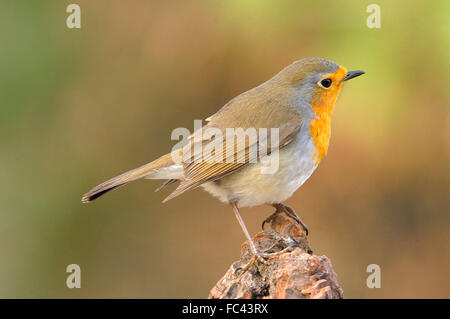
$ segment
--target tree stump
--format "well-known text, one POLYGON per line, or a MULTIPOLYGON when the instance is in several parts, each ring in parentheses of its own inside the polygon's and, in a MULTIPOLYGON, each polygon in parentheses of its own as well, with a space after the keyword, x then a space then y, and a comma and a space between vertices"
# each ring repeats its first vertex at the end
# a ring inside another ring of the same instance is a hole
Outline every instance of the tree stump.
POLYGON ((231 266, 225 274, 210 291, 209 298, 240 299, 320 299, 343 298, 343 291, 338 283, 336 274, 329 259, 325 256, 314 255, 309 246, 305 231, 292 219, 283 214, 279 214, 271 221, 270 230, 262 231, 253 238, 259 250, 263 250, 275 245, 271 252, 277 252, 289 246, 294 246, 290 251, 267 259, 267 264, 256 261, 246 273, 235 275, 234 268, 247 264, 253 256, 248 241, 243 243, 241 249, 241 258, 231 266))

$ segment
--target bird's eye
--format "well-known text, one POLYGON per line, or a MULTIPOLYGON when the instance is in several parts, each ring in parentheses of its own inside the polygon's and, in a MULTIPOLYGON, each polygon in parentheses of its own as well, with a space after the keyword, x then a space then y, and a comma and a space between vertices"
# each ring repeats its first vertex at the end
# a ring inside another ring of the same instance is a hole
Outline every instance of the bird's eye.
POLYGON ((324 87, 325 88, 329 88, 331 86, 332 82, 332 80, 328 78, 327 78, 325 79, 324 79, 320 81, 320 85, 324 87))

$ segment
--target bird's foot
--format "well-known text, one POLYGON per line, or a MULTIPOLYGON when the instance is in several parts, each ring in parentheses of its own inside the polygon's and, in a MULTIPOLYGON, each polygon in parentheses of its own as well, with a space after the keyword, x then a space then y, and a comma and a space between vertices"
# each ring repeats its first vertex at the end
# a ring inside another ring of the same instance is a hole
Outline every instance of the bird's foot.
POLYGON ((309 231, 309 230, 305 223, 304 223, 291 207, 287 206, 283 204, 274 204, 273 207, 275 207, 276 211, 266 218, 262 223, 262 227, 263 231, 264 229, 265 224, 271 222, 277 215, 281 213, 285 213, 288 216, 293 219, 299 224, 301 225, 305 232, 308 237, 309 231))
POLYGON ((267 262, 264 258, 262 253, 257 252, 251 259, 248 263, 242 266, 239 266, 235 268, 234 267, 233 274, 236 277, 240 277, 238 276, 242 275, 250 269, 256 261, 259 261, 264 264, 267 264, 267 262))
POLYGON ((257 251, 253 253, 254 255, 250 261, 246 264, 242 266, 236 267, 233 271, 233 275, 237 277, 244 274, 246 272, 257 262, 263 263, 264 264, 268 264, 268 261, 266 259, 273 257, 278 256, 287 252, 289 252, 296 247, 298 247, 294 240, 288 246, 281 250, 276 252, 269 253, 272 249, 276 247, 284 239, 279 239, 272 245, 268 248, 261 251, 257 251))
POLYGON ((263 220, 262 225, 262 230, 264 230, 265 226, 266 223, 270 223, 277 215, 281 213, 282 212, 277 209, 276 211, 263 220))
POLYGON ((290 206, 283 205, 285 212, 287 215, 295 220, 301 225, 305 232, 306 236, 308 236, 309 232, 309 230, 307 226, 296 213, 293 208, 289 207, 290 206))

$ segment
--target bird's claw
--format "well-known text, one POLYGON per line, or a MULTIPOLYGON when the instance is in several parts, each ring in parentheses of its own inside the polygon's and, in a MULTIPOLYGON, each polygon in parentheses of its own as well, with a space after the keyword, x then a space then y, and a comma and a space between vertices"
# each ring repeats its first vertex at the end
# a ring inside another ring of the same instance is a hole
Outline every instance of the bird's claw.
POLYGON ((265 219, 263 220, 262 225, 262 229, 264 232, 265 228, 264 227, 266 223, 270 222, 273 218, 273 214, 271 215, 265 219))
POLYGON ((309 234, 309 230, 305 223, 304 223, 291 207, 281 204, 277 206, 275 206, 276 210, 276 211, 262 221, 262 230, 264 230, 264 227, 266 223, 270 222, 279 214, 283 212, 289 217, 290 217, 296 221, 297 223, 301 225, 305 232, 306 236, 310 235, 309 234))
POLYGON ((248 271, 251 267, 256 261, 259 261, 265 264, 268 264, 260 254, 256 254, 258 255, 254 255, 250 261, 251 262, 249 262, 243 266, 236 267, 233 271, 233 275, 236 277, 238 277, 248 271))
POLYGON ((277 252, 270 253, 266 253, 268 252, 278 245, 280 241, 283 241, 283 239, 279 239, 272 245, 269 248, 265 249, 261 252, 259 252, 255 253, 251 260, 246 264, 243 266, 236 267, 233 271, 233 275, 236 277, 243 274, 249 270, 257 261, 263 264, 267 265, 268 263, 269 262, 265 259, 271 257, 278 256, 282 254, 290 251, 298 245, 294 244, 291 244, 287 247, 277 252))

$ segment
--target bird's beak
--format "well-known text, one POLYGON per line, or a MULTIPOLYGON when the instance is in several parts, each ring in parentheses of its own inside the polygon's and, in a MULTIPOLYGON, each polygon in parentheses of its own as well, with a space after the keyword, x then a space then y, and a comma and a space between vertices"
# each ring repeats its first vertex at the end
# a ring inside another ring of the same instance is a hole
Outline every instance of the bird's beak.
POLYGON ((359 76, 363 74, 365 74, 365 72, 360 70, 356 70, 358 71, 349 71, 343 80, 343 81, 347 81, 348 80, 359 76))

